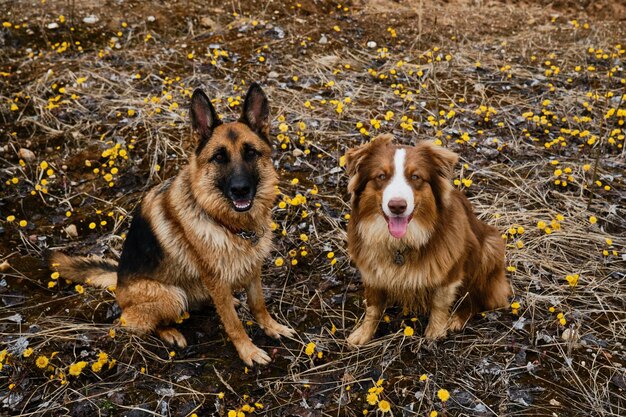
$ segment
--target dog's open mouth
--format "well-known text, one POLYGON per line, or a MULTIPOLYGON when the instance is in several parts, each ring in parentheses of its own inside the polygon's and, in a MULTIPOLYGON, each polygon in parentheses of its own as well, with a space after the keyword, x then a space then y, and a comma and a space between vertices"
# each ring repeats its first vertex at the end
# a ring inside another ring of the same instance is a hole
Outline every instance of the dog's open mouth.
POLYGON ((252 206, 252 199, 234 199, 236 200, 232 200, 233 205, 236 211, 241 212, 249 210, 252 206))
POLYGON ((408 228, 408 225, 412 218, 412 215, 406 216, 397 216, 389 217, 385 215, 385 219, 388 224, 388 229, 391 235, 395 238, 399 239, 405 236, 408 228))

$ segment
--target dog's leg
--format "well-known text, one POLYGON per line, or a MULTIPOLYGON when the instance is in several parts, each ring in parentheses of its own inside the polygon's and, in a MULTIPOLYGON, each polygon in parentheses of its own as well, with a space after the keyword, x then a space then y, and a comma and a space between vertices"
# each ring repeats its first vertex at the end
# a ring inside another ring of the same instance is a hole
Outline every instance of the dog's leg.
POLYGON ((267 310, 263 294, 261 283, 260 273, 255 275, 255 277, 246 288, 250 310, 260 326, 268 336, 277 339, 282 336, 291 337, 295 336, 296 332, 292 329, 279 323, 273 319, 267 310))
POLYGON ((378 289, 366 287, 365 292, 366 310, 364 322, 347 338, 348 343, 355 346, 362 345, 371 340, 374 335, 378 325, 378 323, 385 309, 386 297, 384 292, 378 289))
MULTIPOLYGON (((461 280, 457 280, 451 284, 438 288, 432 296, 430 316, 428 324, 425 332, 425 336, 430 339, 436 339, 445 337, 449 325, 450 315, 450 310, 455 300, 457 290, 461 283, 461 280)), ((452 322, 452 327, 457 328, 461 324, 452 322)))
POLYGON ((218 314, 225 328, 227 334, 233 343, 240 357, 249 367, 256 363, 263 365, 267 364, 272 360, 267 353, 253 344, 247 334, 236 312, 231 291, 227 285, 221 283, 218 285, 213 285, 209 291, 216 308, 218 314))

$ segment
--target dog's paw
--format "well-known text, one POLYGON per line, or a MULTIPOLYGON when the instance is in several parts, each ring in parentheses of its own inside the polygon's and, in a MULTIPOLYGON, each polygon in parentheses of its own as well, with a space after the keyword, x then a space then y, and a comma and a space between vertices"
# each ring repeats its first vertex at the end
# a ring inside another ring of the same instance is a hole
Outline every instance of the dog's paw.
POLYGON ((466 323, 465 321, 461 319, 461 317, 456 314, 454 315, 453 315, 450 321, 450 323, 448 327, 448 330, 452 332, 456 332, 462 330, 464 327, 466 323))
POLYGON ((433 340, 440 339, 446 336, 447 330, 446 332, 446 327, 441 325, 435 325, 431 323, 429 323, 425 331, 425 338, 433 340))
POLYGON ((273 320, 269 323, 262 327, 268 336, 273 338, 278 339, 282 336, 289 337, 293 337, 296 335, 296 331, 287 326, 283 325, 273 320))
POLYGON ((183 348, 187 347, 187 342, 184 336, 177 330, 173 328, 160 328, 155 331, 160 339, 169 344, 174 346, 178 346, 179 348, 183 348))
POLYGON ((352 333, 347 339, 348 343, 353 346, 360 346, 365 344, 371 340, 373 336, 373 332, 366 329, 365 326, 361 326, 352 333))
POLYGON ((271 358, 266 352, 250 342, 237 350, 240 357, 246 365, 250 366, 254 366, 256 364, 262 365, 266 365, 271 362, 271 358))

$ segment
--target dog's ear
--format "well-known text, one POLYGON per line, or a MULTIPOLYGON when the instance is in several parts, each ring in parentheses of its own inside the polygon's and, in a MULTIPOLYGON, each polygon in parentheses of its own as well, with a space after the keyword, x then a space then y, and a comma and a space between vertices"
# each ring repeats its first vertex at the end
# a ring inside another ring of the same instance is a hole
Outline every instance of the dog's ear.
POLYGON ((445 148, 436 145, 430 142, 429 144, 434 161, 437 168, 437 172, 440 176, 449 180, 452 178, 455 166, 459 160, 459 156, 455 153, 445 148))
POLYGON ((193 130, 200 136, 199 142, 196 150, 196 154, 199 154, 210 138, 214 129, 221 123, 215 110, 211 102, 202 90, 198 88, 192 94, 190 109, 191 122, 193 130))
POLYGON ((394 137, 390 134, 384 134, 378 136, 368 143, 358 146, 358 147, 349 149, 346 154, 346 173, 351 177, 358 173, 359 167, 369 153, 377 147, 389 145, 394 137))
POLYGON ((247 125, 253 131, 259 135, 264 140, 269 142, 270 111, 268 99, 259 85, 255 82, 250 85, 250 86, 245 98, 242 114, 239 121, 247 125))

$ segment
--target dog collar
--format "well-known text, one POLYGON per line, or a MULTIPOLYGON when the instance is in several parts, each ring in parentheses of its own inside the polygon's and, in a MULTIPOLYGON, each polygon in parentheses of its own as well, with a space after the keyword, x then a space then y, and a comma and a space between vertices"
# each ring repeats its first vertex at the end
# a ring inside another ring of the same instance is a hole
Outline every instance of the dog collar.
POLYGON ((245 240, 249 240, 252 245, 254 246, 258 243, 260 239, 264 234, 259 235, 254 231, 249 231, 244 230, 234 233, 241 238, 245 240))
POLYGON ((405 257, 404 255, 407 250, 406 246, 403 250, 397 249, 394 253, 393 260, 396 265, 400 266, 404 265, 405 261, 405 257))

